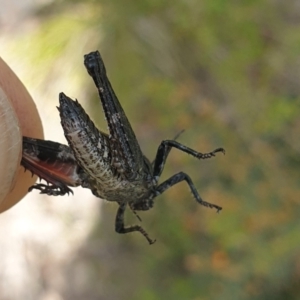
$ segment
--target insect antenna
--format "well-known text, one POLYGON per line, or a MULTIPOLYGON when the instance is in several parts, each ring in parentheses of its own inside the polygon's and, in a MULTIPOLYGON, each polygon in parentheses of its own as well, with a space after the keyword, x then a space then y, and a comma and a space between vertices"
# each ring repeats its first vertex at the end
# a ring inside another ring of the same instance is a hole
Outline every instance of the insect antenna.
POLYGON ((137 214, 137 213, 131 206, 130 204, 129 206, 130 208, 133 213, 137 218, 141 223, 142 221, 141 217, 137 214))

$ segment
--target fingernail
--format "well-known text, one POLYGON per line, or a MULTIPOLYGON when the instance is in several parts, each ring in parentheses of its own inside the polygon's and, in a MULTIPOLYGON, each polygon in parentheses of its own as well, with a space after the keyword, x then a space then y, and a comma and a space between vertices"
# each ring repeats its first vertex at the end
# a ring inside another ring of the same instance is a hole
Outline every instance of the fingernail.
POLYGON ((0 181, 1 185, 0 194, 0 204, 6 196, 12 189, 14 185, 15 176, 19 168, 20 161, 21 157, 21 149, 22 137, 17 116, 11 103, 4 92, 0 86, 0 181))

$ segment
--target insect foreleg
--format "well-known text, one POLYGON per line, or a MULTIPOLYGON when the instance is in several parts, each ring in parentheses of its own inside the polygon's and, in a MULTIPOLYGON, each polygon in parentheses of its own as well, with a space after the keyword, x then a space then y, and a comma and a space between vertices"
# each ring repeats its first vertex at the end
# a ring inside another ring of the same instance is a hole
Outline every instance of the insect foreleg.
POLYGON ((194 150, 184 145, 173 140, 166 140, 162 141, 157 151, 156 157, 154 163, 154 167, 153 176, 158 180, 162 172, 168 155, 172 147, 176 148, 195 157, 199 159, 205 159, 213 157, 217 152, 221 152, 225 154, 225 150, 222 148, 218 148, 211 152, 207 153, 201 153, 194 150))
POLYGON ((137 225, 130 226, 126 227, 124 225, 124 215, 127 204, 126 202, 122 203, 121 203, 118 209, 116 217, 115 225, 115 229, 117 233, 121 233, 124 234, 131 232, 138 231, 146 238, 149 243, 149 244, 153 244, 155 241, 150 238, 148 234, 141 226, 137 225))
POLYGON ((211 208, 216 208, 218 212, 223 209, 221 207, 202 200, 191 179, 188 175, 182 172, 181 172, 174 175, 158 186, 156 188, 156 193, 155 197, 161 194, 168 189, 174 185, 184 180, 186 181, 189 186, 194 197, 198 203, 204 206, 211 208))

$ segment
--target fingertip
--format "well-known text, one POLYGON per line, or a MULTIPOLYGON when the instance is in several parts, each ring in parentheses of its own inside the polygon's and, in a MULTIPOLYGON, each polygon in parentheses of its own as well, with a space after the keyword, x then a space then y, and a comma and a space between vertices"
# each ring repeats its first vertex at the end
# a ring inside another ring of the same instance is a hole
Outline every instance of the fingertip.
POLYGON ((0 177, 1 186, 0 193, 0 199, 1 207, 7 194, 11 191, 15 183, 16 177, 16 171, 18 168, 20 163, 21 149, 21 144, 22 138, 18 119, 16 114, 11 104, 2 88, 0 86, 0 116, 1 120, 0 125, 0 164, 1 168, 0 177))
MULTIPOLYGON (((0 137, 1 144, 0 147, 1 151, 6 151, 10 158, 3 156, 3 161, 8 165, 6 171, 0 170, 0 179, 4 179, 8 182, 5 189, 0 194, 0 213, 8 209, 20 201, 27 192, 29 187, 33 184, 37 177, 31 177, 30 172, 24 172, 24 168, 20 166, 22 143, 22 135, 39 138, 43 138, 43 131, 40 118, 34 102, 26 89, 20 80, 0 57, 0 86, 4 96, 3 107, 0 107, 0 114, 5 113, 7 120, 4 122, 4 119, 0 118, 0 123, 4 123, 13 131, 6 132, 6 138, 0 137), (7 169, 11 173, 10 177, 7 176, 7 169)), ((0 166, 2 166, 1 161, 0 166)))

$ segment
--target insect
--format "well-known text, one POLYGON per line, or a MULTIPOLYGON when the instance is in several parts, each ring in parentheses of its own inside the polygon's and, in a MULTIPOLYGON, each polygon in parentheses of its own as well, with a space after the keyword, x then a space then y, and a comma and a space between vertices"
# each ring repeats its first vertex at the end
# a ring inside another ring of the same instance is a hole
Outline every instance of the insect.
POLYGON ((134 132, 116 95, 107 76, 105 65, 99 52, 95 51, 84 56, 84 64, 88 73, 92 78, 97 88, 109 130, 108 134, 98 130, 77 100, 72 100, 63 93, 59 93, 59 105, 58 109, 64 134, 68 142, 68 146, 51 141, 23 137, 23 149, 21 165, 36 175, 45 180, 47 184, 38 183, 30 187, 29 190, 38 189, 40 193, 55 196, 73 193, 69 187, 81 186, 90 189, 95 196, 110 201, 117 202, 118 206, 115 223, 116 232, 124 234, 137 231, 141 233, 151 245, 155 242, 140 225, 124 226, 124 215, 127 205, 137 216, 136 211, 152 209, 155 198, 174 185, 185 180, 198 204, 221 211, 221 207, 202 200, 191 179, 186 173, 180 172, 174 175, 162 183, 158 183, 166 162, 170 149, 175 148, 193 156, 198 159, 205 159, 213 157, 218 152, 226 153, 222 147, 208 153, 200 153, 174 140, 163 140, 158 148, 155 159, 152 163, 143 155, 134 132))

